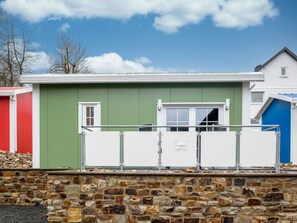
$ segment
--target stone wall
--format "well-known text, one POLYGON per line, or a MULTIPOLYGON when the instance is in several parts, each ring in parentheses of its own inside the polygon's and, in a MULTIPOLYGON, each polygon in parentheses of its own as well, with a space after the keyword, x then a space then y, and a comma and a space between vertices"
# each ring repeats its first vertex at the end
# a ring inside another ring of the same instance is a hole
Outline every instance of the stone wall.
POLYGON ((30 169, 0 169, 0 205, 12 205, 10 204, 19 205, 34 205, 45 204, 47 200, 47 193, 46 189, 47 181, 47 172, 44 170, 34 169, 28 168, 30 169))
POLYGON ((297 174, 163 174, 91 173, 68 173, 50 172, 47 185, 49 199, 48 200, 49 222, 69 222, 130 223, 199 223, 297 223, 297 174))

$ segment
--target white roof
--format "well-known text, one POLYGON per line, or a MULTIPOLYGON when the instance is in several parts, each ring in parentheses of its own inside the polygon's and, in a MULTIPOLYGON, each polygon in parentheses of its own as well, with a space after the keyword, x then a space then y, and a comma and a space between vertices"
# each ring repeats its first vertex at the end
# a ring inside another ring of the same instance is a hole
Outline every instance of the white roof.
POLYGON ((271 102, 275 99, 278 99, 284 101, 288 101, 286 102, 297 104, 297 99, 296 94, 270 94, 268 98, 263 105, 257 114, 256 113, 255 119, 259 119, 269 106, 271 102))
POLYGON ((47 84, 80 83, 171 83, 169 82, 176 83, 203 82, 241 82, 260 81, 264 81, 264 76, 263 72, 253 72, 231 73, 205 73, 187 72, 185 73, 129 73, 107 74, 37 74, 33 75, 31 74, 22 75, 20 81, 24 84, 47 84))
POLYGON ((0 96, 13 96, 19 94, 27 93, 28 92, 32 92, 32 87, 1 87, 0 90, 0 96))

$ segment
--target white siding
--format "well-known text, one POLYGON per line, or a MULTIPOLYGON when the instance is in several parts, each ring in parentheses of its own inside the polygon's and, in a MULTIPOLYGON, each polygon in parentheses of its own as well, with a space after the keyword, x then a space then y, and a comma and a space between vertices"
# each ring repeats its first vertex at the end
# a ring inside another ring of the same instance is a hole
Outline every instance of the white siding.
MULTIPOLYGON (((297 61, 295 60, 285 52, 283 52, 264 67, 260 71, 264 73, 265 78, 265 82, 256 82, 255 88, 254 86, 251 92, 255 92, 264 91, 264 103, 268 97, 272 93, 276 94, 279 93, 297 93, 297 61), (286 66, 286 76, 281 76, 281 68, 286 66)), ((255 116, 263 104, 259 103, 251 103, 251 119, 255 116)))

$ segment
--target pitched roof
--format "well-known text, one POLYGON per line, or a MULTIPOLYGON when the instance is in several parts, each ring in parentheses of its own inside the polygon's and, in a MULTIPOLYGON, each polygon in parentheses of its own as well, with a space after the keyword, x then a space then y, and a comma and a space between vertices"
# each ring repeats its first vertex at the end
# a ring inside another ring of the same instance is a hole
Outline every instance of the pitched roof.
POLYGON ((282 53, 285 52, 290 56, 296 61, 297 61, 297 55, 295 54, 286 47, 285 47, 281 50, 271 58, 262 65, 261 64, 256 66, 254 70, 255 70, 255 72, 259 71, 260 70, 273 60, 277 57, 282 53))
POLYGON ((263 105, 255 117, 255 119, 260 119, 260 118, 269 106, 271 102, 275 99, 276 99, 289 102, 290 103, 297 103, 297 94, 295 93, 286 93, 284 94, 270 94, 268 98, 263 105))

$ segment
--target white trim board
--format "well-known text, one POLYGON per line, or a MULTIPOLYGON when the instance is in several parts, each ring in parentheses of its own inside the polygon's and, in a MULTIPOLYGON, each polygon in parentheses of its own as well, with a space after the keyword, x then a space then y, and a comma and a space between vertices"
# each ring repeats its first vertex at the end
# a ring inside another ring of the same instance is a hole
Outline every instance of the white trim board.
POLYGON ((176 83, 209 82, 241 82, 260 81, 264 81, 264 76, 263 72, 254 72, 232 73, 197 73, 191 72, 193 73, 140 73, 118 74, 77 74, 73 75, 57 74, 48 74, 26 75, 21 75, 21 83, 26 84, 35 84, 76 83, 176 83))
POLYGON ((32 105, 33 109, 32 108, 33 115, 32 113, 33 119, 33 137, 32 135, 33 141, 32 158, 33 164, 33 168, 40 168, 40 88, 37 84, 33 86, 33 95, 32 97, 33 101, 32 105))
POLYGON ((12 152, 13 153, 17 151, 17 98, 15 95, 11 95, 9 98, 9 118, 10 132, 9 136, 10 140, 10 152, 12 152))
POLYGON ((5 90, 7 89, 0 89, 0 96, 13 96, 18 94, 29 93, 27 92, 32 92, 32 88, 30 87, 26 87, 24 88, 15 89, 13 90, 9 89, 5 90))
POLYGON ((266 110, 270 104, 274 99, 278 99, 284 101, 286 101, 292 104, 292 103, 297 104, 297 98, 295 98, 289 97, 285 95, 275 94, 270 94, 269 96, 257 114, 256 113, 255 119, 259 119, 266 110))

